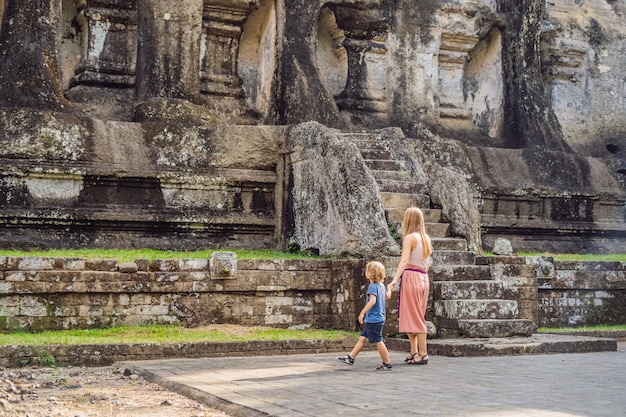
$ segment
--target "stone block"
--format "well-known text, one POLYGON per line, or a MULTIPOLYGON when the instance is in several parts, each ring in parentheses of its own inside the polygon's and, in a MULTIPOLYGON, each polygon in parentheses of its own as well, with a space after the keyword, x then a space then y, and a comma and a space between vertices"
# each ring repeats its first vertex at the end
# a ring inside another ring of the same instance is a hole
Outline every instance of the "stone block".
POLYGON ((479 280, 489 280, 493 279, 490 267, 483 265, 435 265, 429 269, 429 277, 434 281, 456 281, 479 280))
POLYGON ((317 290, 322 291, 331 287, 332 285, 332 278, 330 274, 330 270, 320 270, 316 271, 306 271, 290 272, 290 284, 291 288, 300 290, 315 291, 317 290))
POLYGON ((5 281, 13 281, 15 282, 26 281, 27 277, 27 275, 30 276, 31 274, 30 272, 18 271, 14 272, 8 272, 3 275, 5 275, 4 277, 5 281))
POLYGON ((82 258, 63 258, 59 260, 57 269, 76 270, 80 271, 85 269, 85 260, 82 258))
POLYGON ((504 292, 502 283, 497 281, 446 281, 444 282, 435 282, 433 285, 433 297, 439 300, 464 299, 480 299, 501 298, 504 292))
POLYGON ((150 262, 149 267, 149 271, 160 272, 172 272, 179 271, 178 259, 157 259, 150 262))
POLYGON ((47 315, 47 309, 48 303, 44 300, 39 297, 33 296, 27 296, 22 298, 23 299, 19 307, 19 315, 27 317, 42 317, 47 315))
POLYGON ((17 282, 13 282, 12 289, 16 294, 45 294, 47 291, 48 285, 47 283, 27 281, 21 281, 17 282))
POLYGON ((531 320, 517 319, 510 320, 459 320, 458 324, 460 332, 465 336, 471 338, 500 337, 498 338, 518 336, 530 336, 535 332, 536 328, 535 324, 531 320))
POLYGON ((29 257, 23 257, 17 259, 17 269, 22 270, 27 270, 31 271, 36 270, 49 270, 54 269, 55 262, 53 258, 29 257))
POLYGON ((138 267, 138 271, 140 271, 145 272, 149 270, 149 266, 150 262, 148 259, 136 259, 135 262, 136 263, 138 267))
POLYGON ((554 261, 554 264, 557 270, 598 271, 626 271, 626 263, 620 262, 613 262, 591 261, 584 262, 576 261, 554 261))
POLYGON ((265 270, 273 271, 284 270, 285 261, 281 260, 273 259, 275 260, 257 260, 244 262, 242 266, 245 265, 247 269, 264 271, 265 270))
POLYGON ((107 259, 92 258, 88 259, 85 259, 85 271, 103 271, 112 272, 117 270, 117 260, 113 259, 107 259))
POLYGON ((455 319, 494 319, 498 318, 505 319, 512 319, 518 317, 518 307, 516 301, 504 300, 445 300, 441 301, 436 301, 434 306, 436 315, 446 318, 455 319))
POLYGON ((136 273, 139 269, 137 264, 134 262, 125 262, 123 263, 119 263, 117 266, 117 270, 122 273, 136 273))
POLYGON ((179 267, 180 271, 205 271, 208 269, 209 261, 206 259, 179 259, 179 267))
POLYGON ((215 252, 210 255, 209 266, 211 275, 211 279, 216 280, 237 279, 237 258, 235 253, 231 252, 215 252))

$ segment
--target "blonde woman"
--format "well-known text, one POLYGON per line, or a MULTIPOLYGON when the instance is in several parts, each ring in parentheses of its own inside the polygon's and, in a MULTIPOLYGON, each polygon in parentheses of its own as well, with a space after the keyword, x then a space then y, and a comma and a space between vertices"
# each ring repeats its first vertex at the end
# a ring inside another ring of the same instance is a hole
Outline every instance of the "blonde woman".
POLYGON ((423 213, 418 207, 410 207, 405 211, 403 221, 403 238, 401 260, 392 281, 387 288, 388 294, 392 291, 396 283, 400 280, 399 299, 399 331, 407 334, 410 342, 410 355, 405 360, 406 364, 424 365, 428 364, 427 339, 427 328, 425 317, 429 291, 429 284, 428 269, 432 252, 432 246, 431 241, 425 230, 423 213))

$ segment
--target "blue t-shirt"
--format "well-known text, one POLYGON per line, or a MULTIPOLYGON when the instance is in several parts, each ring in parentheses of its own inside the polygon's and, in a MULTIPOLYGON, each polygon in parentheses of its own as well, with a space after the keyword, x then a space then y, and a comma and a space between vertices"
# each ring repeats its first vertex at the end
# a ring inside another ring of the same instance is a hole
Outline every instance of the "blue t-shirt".
POLYGON ((384 322, 386 318, 386 288, 381 282, 369 284, 366 297, 366 302, 369 302, 370 294, 374 294, 376 297, 376 302, 374 306, 365 314, 364 323, 377 323, 384 322))

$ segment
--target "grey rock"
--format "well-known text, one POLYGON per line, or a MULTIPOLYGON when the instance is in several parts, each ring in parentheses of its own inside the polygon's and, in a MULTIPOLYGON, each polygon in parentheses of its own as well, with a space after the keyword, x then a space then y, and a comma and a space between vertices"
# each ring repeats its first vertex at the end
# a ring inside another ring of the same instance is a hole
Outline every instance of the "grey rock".
POLYGON ((493 252, 494 254, 499 255, 509 256, 512 255, 513 251, 511 243, 509 240, 502 238, 497 238, 494 243, 493 252))
POLYGON ((360 152, 354 144, 340 139, 334 131, 314 122, 310 122, 296 126, 289 132, 286 144, 290 164, 292 204, 290 214, 293 218, 293 233, 288 240, 295 243, 303 250, 314 249, 323 255, 338 255, 369 256, 385 252, 396 245, 389 232, 378 186, 374 178, 367 170, 360 152))

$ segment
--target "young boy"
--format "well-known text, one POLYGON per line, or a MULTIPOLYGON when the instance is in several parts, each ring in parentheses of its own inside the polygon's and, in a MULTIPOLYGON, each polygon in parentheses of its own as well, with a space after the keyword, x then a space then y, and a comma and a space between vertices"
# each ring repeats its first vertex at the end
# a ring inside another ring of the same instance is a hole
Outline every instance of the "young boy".
POLYGON ((348 355, 338 357, 339 360, 349 365, 353 365, 355 359, 364 347, 367 339, 371 343, 376 344, 378 351, 383 363, 375 368, 375 370, 391 370, 392 368, 387 347, 383 341, 382 333, 383 327, 386 317, 386 299, 391 298, 391 292, 387 291, 383 283, 385 276, 385 267, 379 262, 369 262, 366 267, 365 277, 370 281, 366 295, 366 305, 361 311, 358 317, 359 322, 364 325, 363 329, 357 342, 352 350, 348 355))

